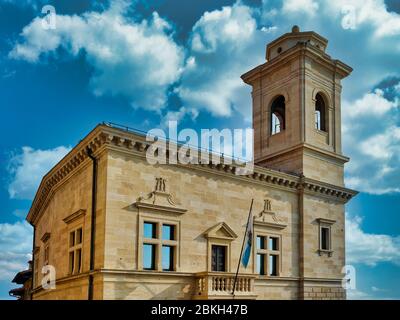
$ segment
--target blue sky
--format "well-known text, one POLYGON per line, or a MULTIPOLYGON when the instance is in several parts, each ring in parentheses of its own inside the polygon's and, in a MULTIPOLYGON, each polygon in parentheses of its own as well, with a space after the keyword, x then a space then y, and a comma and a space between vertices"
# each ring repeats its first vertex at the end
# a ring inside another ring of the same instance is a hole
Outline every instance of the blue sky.
POLYGON ((349 293, 351 298, 400 299, 400 171, 400 5, 398 0, 341 0, 229 1, 209 0, 193 1, 163 0, 126 2, 121 0, 107 1, 82 1, 0 0, 0 108, 2 117, 0 151, 0 279, 0 298, 7 298, 13 273, 25 267, 31 248, 31 228, 23 221, 41 176, 99 122, 110 121, 145 130, 164 125, 170 119, 179 120, 179 128, 245 128, 250 126, 251 109, 250 88, 240 81, 241 74, 264 61, 265 44, 289 30, 295 23, 303 30, 314 30, 329 39, 328 53, 353 67, 355 72, 343 82, 342 117, 344 153, 352 159, 346 168, 346 185, 361 192, 347 207, 347 260, 357 268, 357 290, 349 293), (56 30, 46 30, 41 27, 41 10, 44 4, 52 4, 57 11, 56 30))

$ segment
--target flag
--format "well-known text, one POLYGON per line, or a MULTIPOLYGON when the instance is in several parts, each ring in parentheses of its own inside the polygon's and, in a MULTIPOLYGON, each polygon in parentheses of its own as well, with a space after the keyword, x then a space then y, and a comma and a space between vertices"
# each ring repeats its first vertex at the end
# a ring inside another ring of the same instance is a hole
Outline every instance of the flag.
POLYGON ((242 263, 245 268, 247 268, 250 259, 253 237, 253 218, 252 211, 251 209, 249 213, 248 222, 246 227, 245 240, 245 245, 246 245, 244 253, 242 259, 242 263))

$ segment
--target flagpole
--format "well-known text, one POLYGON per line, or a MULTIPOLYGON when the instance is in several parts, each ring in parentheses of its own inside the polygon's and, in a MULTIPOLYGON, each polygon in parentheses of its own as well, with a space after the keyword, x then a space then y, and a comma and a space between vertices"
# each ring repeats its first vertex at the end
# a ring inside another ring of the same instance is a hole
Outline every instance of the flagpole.
POLYGON ((240 267, 241 259, 242 259, 243 249, 246 237, 246 234, 250 220, 250 216, 252 211, 252 207, 253 205, 254 199, 252 199, 250 208, 247 221, 245 232, 243 239, 240 255, 239 259, 235 276, 234 281, 232 293, 233 297, 234 297, 235 290, 236 286, 237 279, 240 267))

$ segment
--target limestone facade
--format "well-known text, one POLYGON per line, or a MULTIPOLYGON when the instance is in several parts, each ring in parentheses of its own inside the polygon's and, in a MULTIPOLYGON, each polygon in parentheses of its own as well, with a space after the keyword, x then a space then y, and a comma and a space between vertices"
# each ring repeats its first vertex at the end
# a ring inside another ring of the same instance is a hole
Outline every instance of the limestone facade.
POLYGON ((103 124, 98 126, 91 132, 43 178, 27 219, 35 228, 34 244, 33 299, 88 299, 92 287, 92 299, 232 299, 231 291, 243 241, 250 203, 253 198, 253 245, 249 264, 246 269, 241 264, 236 286, 235 298, 260 299, 344 299, 345 292, 341 285, 343 275, 341 271, 345 263, 344 204, 357 193, 343 186, 343 166, 348 159, 341 154, 340 115, 340 80, 349 70, 346 65, 331 60, 324 52, 327 42, 315 33, 301 33, 295 30, 267 48, 270 55, 279 44, 283 49, 264 65, 244 75, 242 79, 253 86, 253 117, 255 133, 255 170, 247 175, 238 175, 234 164, 200 164, 150 165, 145 157, 150 144, 141 134, 103 124), (269 104, 279 93, 286 98, 286 129, 275 135, 269 135, 269 104), (318 89, 324 93, 327 109, 327 132, 315 130, 312 118, 314 114, 313 105, 318 89), (43 289, 41 268, 46 264, 54 266, 56 273, 56 289, 43 289), (214 271, 214 246, 224 247, 224 271, 214 271), (145 245, 151 245, 154 251, 152 271, 144 268, 145 245), (163 256, 166 246, 173 252, 170 261, 171 270, 165 272, 163 256), (97 163, 95 196, 93 200, 93 161, 88 155, 88 147, 97 163), (155 235, 150 239, 144 235, 144 223, 155 225, 155 235), (163 226, 172 226, 173 234, 169 240, 163 237, 163 226), (263 256, 266 272, 261 273, 256 260, 263 256), (266 240, 266 246, 257 246, 261 238, 266 240), (95 202, 95 219, 92 219, 92 207, 95 202), (305 41, 296 43, 296 35, 305 41), (312 41, 321 44, 317 50, 312 41))

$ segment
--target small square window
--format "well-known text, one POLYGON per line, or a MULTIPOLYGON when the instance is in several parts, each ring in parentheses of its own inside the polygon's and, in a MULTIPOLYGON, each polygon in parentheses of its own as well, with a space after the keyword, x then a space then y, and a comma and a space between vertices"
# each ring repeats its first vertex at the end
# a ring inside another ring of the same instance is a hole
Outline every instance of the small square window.
POLYGON ((165 240, 175 240, 175 226, 173 225, 163 224, 162 229, 162 239, 165 240))
POLYGON ((153 239, 157 238, 156 231, 156 223, 145 222, 144 225, 144 237, 147 238, 153 239))
POLYGON ((269 237, 268 244, 268 246, 269 250, 273 250, 274 251, 279 250, 278 243, 278 238, 274 237, 269 237))

